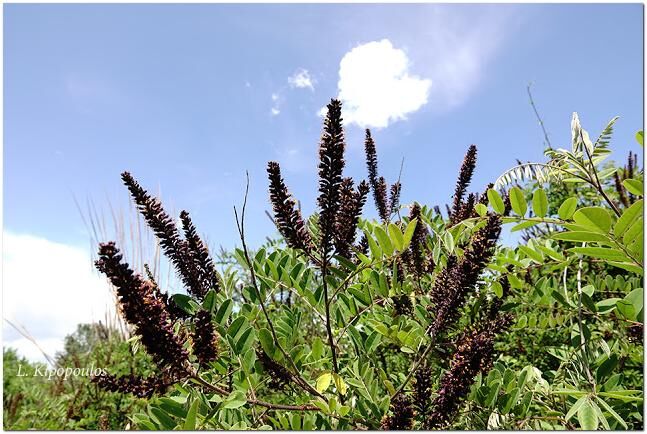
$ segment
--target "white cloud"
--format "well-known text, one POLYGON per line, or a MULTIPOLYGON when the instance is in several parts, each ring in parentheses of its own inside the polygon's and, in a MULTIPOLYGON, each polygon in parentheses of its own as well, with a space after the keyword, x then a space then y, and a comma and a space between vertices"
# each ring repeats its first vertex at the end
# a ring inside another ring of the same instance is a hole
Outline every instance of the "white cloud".
POLYGON ((307 69, 299 68, 292 76, 288 77, 288 82, 291 87, 302 88, 308 88, 314 91, 314 82, 307 69))
MULTIPOLYGON (((19 326, 23 326, 36 341, 52 356, 55 351, 62 349, 63 337, 75 331, 77 323, 105 320, 106 312, 114 312, 113 296, 107 281, 93 269, 89 250, 54 242, 30 235, 19 235, 3 232, 3 273, 2 277, 3 317, 19 326)), ((42 360, 36 347, 21 336, 4 321, 3 326, 4 346, 14 346, 24 355, 42 360)))
POLYGON ((338 89, 339 97, 344 106, 344 117, 346 124, 354 123, 361 127, 372 127, 383 128, 396 121, 406 119, 407 115, 416 111, 427 103, 432 80, 420 78, 409 73, 410 62, 405 52, 394 47, 388 39, 361 44, 345 54, 340 63, 338 89))

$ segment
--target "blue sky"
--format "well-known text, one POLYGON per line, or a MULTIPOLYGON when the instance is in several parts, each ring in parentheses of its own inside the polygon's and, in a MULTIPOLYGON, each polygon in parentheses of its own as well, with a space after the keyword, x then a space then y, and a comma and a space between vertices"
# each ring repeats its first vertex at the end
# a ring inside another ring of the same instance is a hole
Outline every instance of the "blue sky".
MULTIPOLYGON (((541 160, 544 139, 527 99, 526 86, 532 80, 535 99, 555 146, 568 146, 571 112, 578 111, 584 127, 595 136, 612 116, 619 115, 613 148, 620 159, 630 150, 642 152, 633 139, 643 120, 643 5, 437 5, 429 4, 407 5, 64 5, 4 5, 4 232, 13 236, 30 237, 88 251, 88 235, 73 200, 111 201, 116 208, 127 208, 129 198, 118 177, 127 169, 146 187, 161 194, 169 209, 189 209, 198 227, 213 244, 232 248, 237 242, 232 207, 242 202, 246 169, 251 177, 247 229, 252 245, 275 232, 264 212, 268 207, 265 172, 267 160, 279 160, 289 186, 308 214, 314 209, 316 193, 316 158, 321 122, 318 112, 332 96, 345 96, 347 127, 347 173, 361 179, 366 176, 362 151, 363 126, 373 126, 382 173, 393 183, 404 157, 402 202, 449 203, 461 157, 472 142, 479 147, 479 161, 472 188, 477 192, 517 160, 541 160)), ((4 292, 25 290, 9 286, 5 277, 4 292)), ((366 214, 376 214, 370 201, 366 214)))

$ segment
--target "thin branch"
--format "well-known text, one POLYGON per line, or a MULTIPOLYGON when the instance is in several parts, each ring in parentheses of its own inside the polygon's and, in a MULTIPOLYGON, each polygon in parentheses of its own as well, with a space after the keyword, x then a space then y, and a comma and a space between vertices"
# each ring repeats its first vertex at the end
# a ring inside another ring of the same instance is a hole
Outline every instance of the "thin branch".
MULTIPOLYGON (((589 367, 588 354, 586 344, 586 338, 583 330, 582 313, 582 294, 583 296, 582 282, 583 254, 578 256, 580 256, 578 265, 577 278, 578 304, 578 314, 577 318, 580 335, 580 343, 582 347, 582 354, 584 358, 586 371, 589 382, 595 392, 595 382, 589 367)), ((586 242, 582 242, 582 247, 586 247, 586 242)))
MULTIPOLYGON (((276 404, 256 399, 251 399, 247 398, 246 402, 252 405, 261 406, 273 410, 302 411, 321 411, 318 406, 310 405, 294 405, 276 404)), ((215 385, 209 383, 200 377, 196 375, 191 377, 194 380, 203 386, 223 396, 228 396, 229 392, 215 385)))
POLYGON ((412 367, 408 375, 403 382, 395 392, 391 395, 390 400, 393 401, 398 395, 402 393, 404 389, 411 379, 415 374, 422 363, 427 357, 429 353, 435 345, 435 336, 432 336, 432 340, 428 345, 425 350, 412 367))
POLYGON ((621 217, 621 213, 613 201, 608 197, 603 188, 601 184, 598 176, 597 171, 593 162, 592 156, 586 144, 584 144, 583 147, 589 160, 591 165, 591 169, 595 178, 595 182, 594 186, 613 210, 617 217, 621 217))
POLYGON ((328 296, 328 287, 326 278, 327 274, 328 259, 327 255, 324 255, 322 267, 322 281, 324 293, 325 309, 325 316, 326 322, 325 322, 328 339, 332 354, 333 368, 335 373, 339 375, 339 370, 337 360, 336 350, 333 336, 331 327, 330 316, 330 300, 328 296))
POLYGON ((244 221, 249 189, 249 172, 246 173, 247 179, 243 205, 240 220, 236 208, 234 207, 235 218, 243 249, 244 256, 250 271, 252 285, 256 292, 262 310, 267 321, 275 344, 279 349, 283 355, 290 363, 295 375, 295 381, 306 391, 319 397, 324 397, 302 377, 295 363, 292 358, 282 346, 279 341, 273 324, 264 304, 257 282, 253 263, 250 259, 246 242, 245 237, 244 221))
POLYGON ((553 149, 552 145, 549 138, 548 134, 543 121, 537 109, 532 95, 531 90, 532 83, 529 83, 527 87, 527 92, 529 97, 530 103, 532 107, 536 117, 542 129, 544 135, 545 141, 549 149, 553 149))

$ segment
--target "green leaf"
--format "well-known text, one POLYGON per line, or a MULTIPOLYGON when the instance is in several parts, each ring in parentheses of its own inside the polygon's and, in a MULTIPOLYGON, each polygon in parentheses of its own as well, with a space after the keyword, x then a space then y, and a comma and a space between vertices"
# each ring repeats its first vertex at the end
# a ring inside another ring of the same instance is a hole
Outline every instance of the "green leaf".
POLYGON ((365 231, 365 235, 367 239, 371 253, 371 255, 374 259, 378 259, 382 257, 382 252, 372 235, 372 234, 367 231, 365 231))
POLYGON ((507 279, 511 286, 514 288, 520 289, 523 288, 523 283, 518 277, 513 274, 507 274, 507 279))
POLYGON ((389 256, 393 254, 393 246, 385 230, 380 226, 375 226, 375 234, 377 238, 379 244, 381 248, 385 255, 389 256))
POLYGON ((515 232, 521 230, 529 228, 541 223, 542 222, 534 221, 525 221, 518 224, 511 228, 511 232, 515 232))
POLYGON ((532 200, 533 212, 538 217, 542 217, 546 216, 548 209, 548 202, 547 195, 542 187, 534 192, 532 200))
POLYGON ((175 400, 170 398, 166 398, 162 397, 163 398, 159 398, 159 406, 166 412, 172 415, 180 418, 185 419, 187 415, 187 411, 184 407, 183 403, 181 403, 175 400))
POLYGON ((215 310, 216 304, 215 305, 216 299, 216 294, 214 290, 209 290, 204 298, 203 303, 203 308, 210 313, 211 313, 215 310))
POLYGON ((644 269, 634 263, 630 262, 624 262, 608 261, 608 264, 634 273, 642 275, 644 273, 644 269))
POLYGON ((618 363, 618 359, 616 354, 613 354, 609 357, 597 368, 596 373, 597 381, 602 382, 615 368, 618 363))
POLYGON ((604 416, 600 408, 595 402, 595 401, 591 400, 590 403, 594 410, 597 416, 598 421, 602 424, 604 430, 610 430, 610 427, 607 420, 604 416))
POLYGON ((247 401, 245 395, 242 391, 236 391, 232 392, 226 399, 222 404, 222 408, 233 409, 238 408, 246 404, 247 401))
POLYGON ((274 353, 275 349, 274 348, 274 344, 272 335, 269 329, 263 328, 259 330, 258 336, 262 347, 266 354, 267 354, 271 357, 274 353))
POLYGON ((572 217, 576 210, 577 206, 577 197, 570 197, 564 201, 558 210, 558 214, 561 220, 568 220, 572 217))
POLYGON ((487 189, 487 195, 489 204, 492 206, 493 210, 499 214, 503 214, 505 210, 505 206, 503 201, 500 195, 496 190, 492 189, 487 189))
POLYGON ((316 381, 316 390, 320 393, 322 393, 327 390, 331 383, 333 377, 331 372, 325 372, 318 377, 316 381))
POLYGON ((236 336, 241 329, 244 323, 245 325, 246 323, 246 327, 248 326, 247 321, 247 319, 243 316, 238 316, 231 324, 227 330, 227 334, 232 337, 236 337, 236 336))
POLYGON ((621 251, 617 249, 606 248, 598 247, 576 247, 568 250, 569 252, 582 254, 588 256, 614 261, 624 261, 628 260, 625 254, 621 251))
POLYGON ((409 248, 408 247, 411 241, 416 227, 418 223, 418 219, 413 219, 408 223, 404 233, 403 240, 404 245, 403 249, 409 248))
POLYGON ((509 193, 511 205, 514 212, 523 218, 525 215, 527 210, 527 206, 525 198, 523 193, 521 189, 515 186, 510 189, 509 193))
POLYGON ((644 190, 642 181, 634 179, 627 179, 623 181, 623 186, 631 193, 638 196, 643 196, 643 192, 644 190))
POLYGON ((223 326, 229 317, 232 311, 233 305, 233 301, 234 300, 230 299, 225 300, 217 311, 215 317, 216 322, 223 326))
POLYGON ((347 392, 347 387, 342 377, 335 373, 333 373, 333 377, 335 384, 335 386, 341 395, 345 395, 347 392))
POLYGON ((545 261, 542 254, 527 246, 521 245, 520 244, 519 248, 525 255, 533 260, 539 264, 541 264, 545 261))
POLYGON ((618 413, 614 411, 612 407, 603 400, 600 396, 596 396, 596 398, 599 404, 601 404, 604 409, 611 414, 611 416, 619 422, 622 427, 627 431, 628 427, 626 423, 618 413))
POLYGON ((491 288, 497 297, 499 298, 503 297, 503 290, 502 285, 497 281, 493 281, 495 282, 492 282, 491 288))
POLYGON ((237 354, 243 354, 248 349, 249 349, 254 342, 256 338, 254 328, 250 327, 241 335, 236 344, 236 350, 237 354))
POLYGON ((636 202, 623 212, 623 213, 616 223, 614 229, 614 233, 617 237, 621 237, 633 222, 634 223, 638 217, 642 216, 643 212, 643 207, 644 201, 641 199, 636 202))
POLYGON ((151 418, 156 422, 165 430, 171 430, 177 425, 175 421, 165 412, 161 408, 152 406, 150 408, 151 418))
POLYGON ((478 215, 482 217, 486 215, 487 213, 487 206, 481 203, 479 203, 475 205, 474 210, 476 211, 478 215))
POLYGON ((641 396, 632 396, 635 394, 639 394, 643 391, 621 390, 617 390, 612 392, 598 392, 598 395, 627 402, 633 401, 637 401, 639 402, 644 400, 641 396))
POLYGON ((593 407, 587 398, 586 402, 581 405, 578 410, 577 413, 578 420, 583 430, 593 431, 597 430, 598 424, 598 418, 596 413, 593 407))
POLYGON ((637 219, 631 225, 626 231, 623 236, 623 244, 628 245, 633 241, 640 236, 642 239, 643 225, 643 220, 642 216, 637 219))
POLYGON ((578 399, 569 410, 565 417, 565 420, 568 421, 577 413, 579 409, 588 399, 589 398, 585 395, 578 399))
POLYGON ((611 217, 606 209, 601 207, 586 207, 579 210, 573 214, 574 221, 579 225, 600 233, 607 234, 611 227, 612 222, 611 217))
POLYGON ((312 344, 312 348, 311 352, 313 360, 318 361, 323 356, 324 352, 324 345, 322 340, 318 337, 316 337, 313 342, 312 344))
POLYGON ((558 261, 564 261, 565 259, 563 255, 559 252, 548 247, 537 244, 536 247, 548 256, 558 261))
POLYGON ((443 237, 443 240, 447 250, 450 253, 452 253, 454 249, 454 239, 451 233, 450 232, 446 232, 443 237))
POLYGON ((191 315, 195 313, 195 310, 189 301, 193 301, 191 297, 185 294, 173 294, 171 297, 174 303, 183 310, 191 315))
POLYGON ((564 295, 560 293, 556 288, 555 290, 553 290, 551 294, 553 298, 554 298, 558 301, 563 305, 570 308, 571 307, 572 307, 564 297, 564 295))
POLYGON ((621 299, 617 298, 608 298, 610 299, 605 299, 598 302, 596 304, 597 311, 600 313, 608 313, 615 309, 617 301, 621 299))
POLYGON ((341 417, 345 417, 350 411, 350 406, 344 405, 343 405, 339 407, 338 412, 341 417))
POLYGON ((624 299, 617 301, 616 306, 617 310, 626 318, 632 320, 638 319, 640 313, 643 309, 643 288, 636 288, 624 297, 624 299))
POLYGON ((195 430, 196 426, 197 408, 198 410, 199 400, 195 399, 191 405, 188 411, 186 419, 184 423, 183 430, 188 431, 195 430))
POLYGON ((637 132, 635 138, 636 136, 636 141, 642 146, 644 146, 644 143, 643 130, 641 130, 637 132))
POLYGON ((403 235, 399 228, 395 224, 391 223, 388 226, 388 234, 389 232, 391 242, 398 251, 402 251, 404 247, 404 240, 403 235))
POLYGON ((567 241, 578 242, 597 242, 611 244, 612 242, 607 236, 596 232, 576 231, 566 231, 564 232, 559 232, 552 235, 551 236, 552 239, 567 241))
POLYGON ((585 293, 582 293, 582 304, 588 309, 592 312, 595 313, 597 308, 595 304, 592 300, 590 296, 585 293))

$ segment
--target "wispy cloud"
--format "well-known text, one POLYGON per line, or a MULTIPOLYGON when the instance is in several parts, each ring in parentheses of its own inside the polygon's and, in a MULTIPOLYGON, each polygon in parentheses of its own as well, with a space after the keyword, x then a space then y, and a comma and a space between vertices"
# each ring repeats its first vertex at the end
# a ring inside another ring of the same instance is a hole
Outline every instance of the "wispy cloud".
POLYGON ((271 97, 273 104, 271 108, 270 112, 272 116, 276 116, 280 114, 280 96, 276 93, 272 93, 271 97))
POLYGON ((420 78, 410 73, 410 62, 405 51, 394 47, 388 39, 373 41, 357 46, 345 54, 340 63, 339 71, 338 96, 344 104, 344 118, 347 124, 353 123, 361 127, 372 127, 383 128, 396 121, 406 119, 407 115, 416 111, 427 103, 431 83, 430 79, 420 78))
POLYGON ((310 75, 307 69, 299 68, 292 76, 288 77, 288 81, 289 85, 293 88, 308 88, 314 92, 314 85, 315 81, 310 75))
POLYGON ((472 10, 470 14, 460 13, 444 8, 430 6, 430 14, 423 14, 417 26, 421 29, 416 45, 416 60, 435 81, 429 97, 429 104, 434 110, 444 111, 456 108, 465 103, 488 75, 487 69, 511 33, 517 30, 523 17, 515 13, 514 8, 492 8, 483 6, 472 10))
MULTIPOLYGON (((53 242, 46 239, 29 235, 19 235, 4 231, 3 238, 3 317, 18 325, 24 326, 27 330, 45 350, 53 352, 62 349, 63 339, 66 335, 74 332, 78 323, 104 320, 106 311, 113 308, 112 294, 106 280, 93 270, 89 253, 84 249, 53 242)), ((37 349, 4 322, 3 327, 4 345, 14 347, 27 357, 37 357, 42 360, 37 349)))

